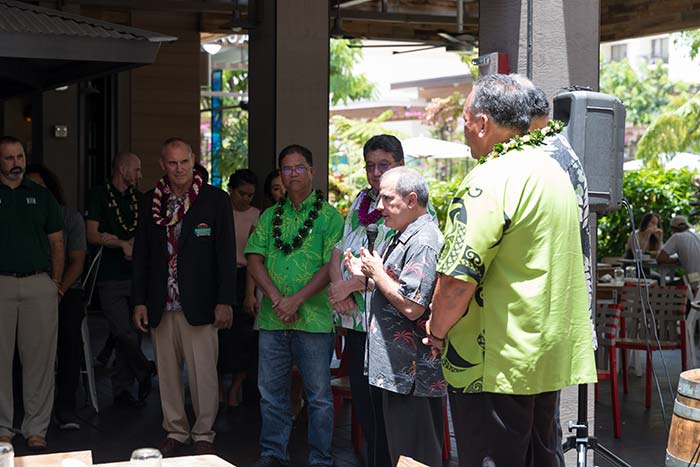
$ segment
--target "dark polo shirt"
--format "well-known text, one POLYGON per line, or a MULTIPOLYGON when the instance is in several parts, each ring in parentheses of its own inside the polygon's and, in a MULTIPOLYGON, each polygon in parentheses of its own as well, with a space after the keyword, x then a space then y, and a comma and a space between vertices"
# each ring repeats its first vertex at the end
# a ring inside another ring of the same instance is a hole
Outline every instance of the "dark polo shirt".
POLYGON ((50 261, 48 235, 62 230, 64 226, 62 210, 53 196, 48 190, 24 177, 22 183, 15 189, 0 183, 0 273, 10 273, 27 274, 39 271, 48 271, 50 267, 50 261))
MULTIPOLYGON (((123 228, 118 219, 116 209, 110 205, 110 196, 106 185, 94 188, 91 192, 88 199, 88 208, 87 219, 99 222, 98 231, 115 235, 122 240, 129 240, 135 236, 135 230, 129 233, 123 228)), ((110 248, 104 247, 98 274, 97 282, 132 280, 132 262, 125 259, 121 248, 110 248)), ((132 200, 131 189, 121 193, 110 183, 111 189, 115 196, 115 200, 122 215, 123 220, 126 226, 133 225, 135 213, 132 207, 132 200)), ((140 192, 136 192, 137 206, 141 196, 140 192)))

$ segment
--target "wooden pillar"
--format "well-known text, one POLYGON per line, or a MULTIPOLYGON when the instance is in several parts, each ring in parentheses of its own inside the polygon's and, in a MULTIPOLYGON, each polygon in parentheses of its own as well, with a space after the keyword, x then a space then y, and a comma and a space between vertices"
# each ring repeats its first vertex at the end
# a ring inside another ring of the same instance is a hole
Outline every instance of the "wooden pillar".
POLYGON ((316 173, 313 185, 327 191, 328 179, 328 132, 329 20, 328 3, 315 0, 260 0, 260 12, 256 29, 251 31, 249 47, 250 65, 249 93, 250 103, 249 136, 249 166, 262 179, 276 167, 276 156, 282 148, 290 144, 300 144, 309 148, 313 154, 316 173))
POLYGON ((162 175, 158 162, 161 143, 168 137, 181 137, 192 145, 194 153, 199 154, 200 133, 199 129, 200 119, 199 102, 200 96, 199 67, 200 41, 198 15, 194 14, 133 10, 131 25, 136 27, 177 37, 177 42, 162 44, 156 62, 152 65, 141 67, 130 72, 129 88, 131 117, 130 128, 124 129, 130 138, 130 147, 121 149, 128 149, 141 157, 143 177, 141 187, 143 191, 151 189, 162 175))
POLYGON ((588 86, 594 90, 598 90, 599 60, 600 13, 599 0, 572 1, 550 0, 520 0, 515 3, 511 0, 480 1, 479 53, 504 52, 508 54, 511 72, 527 76, 546 92, 550 98, 564 87, 572 85, 588 86))

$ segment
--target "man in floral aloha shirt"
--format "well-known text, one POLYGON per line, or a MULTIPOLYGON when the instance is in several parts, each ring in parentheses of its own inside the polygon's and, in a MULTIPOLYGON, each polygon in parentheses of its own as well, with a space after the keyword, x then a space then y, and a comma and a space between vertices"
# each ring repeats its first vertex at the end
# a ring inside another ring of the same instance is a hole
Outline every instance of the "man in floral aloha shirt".
POLYGON ((346 267, 359 279, 363 275, 373 281, 374 291, 371 299, 367 369, 370 384, 380 390, 386 437, 392 465, 396 465, 399 455, 404 455, 430 466, 441 465, 441 450, 443 435, 443 398, 447 391, 439 360, 421 340, 426 337, 425 324, 430 314, 428 307, 433 293, 438 255, 443 243, 443 237, 428 211, 428 188, 425 179, 413 169, 398 166, 382 175, 377 208, 382 214, 386 226, 397 231, 380 252, 361 249, 360 258, 355 258, 349 248, 345 255, 346 267))

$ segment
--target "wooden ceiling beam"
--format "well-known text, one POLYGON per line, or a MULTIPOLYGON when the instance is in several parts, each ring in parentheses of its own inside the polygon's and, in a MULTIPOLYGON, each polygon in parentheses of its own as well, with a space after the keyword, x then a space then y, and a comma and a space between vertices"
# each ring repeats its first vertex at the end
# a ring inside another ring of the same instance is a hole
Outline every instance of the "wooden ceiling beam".
MULTIPOLYGON (((351 7, 340 9, 344 29, 353 37, 389 40, 414 40, 419 41, 436 40, 435 33, 439 30, 456 33, 455 0, 386 0, 387 12, 381 12, 382 0, 368 0, 361 3, 354 2, 351 7)), ((601 40, 605 42, 689 29, 700 28, 700 0, 600 0, 601 40)), ((220 28, 231 19, 231 0, 136 0, 63 0, 64 4, 79 4, 84 14, 95 17, 111 16, 112 22, 123 22, 122 15, 128 15, 128 10, 162 10, 201 13, 201 32, 218 33, 231 33, 229 29, 220 28)), ((466 0, 465 5, 465 16, 464 33, 478 37, 478 0, 466 0)), ((338 0, 328 0, 330 5, 334 7, 338 0)), ((334 16, 336 9, 332 7, 329 12, 334 16)))
POLYGON ((601 12, 601 42, 621 40, 649 35, 667 33, 700 27, 700 0, 666 0, 662 1, 648 0, 601 0, 600 8, 601 12))

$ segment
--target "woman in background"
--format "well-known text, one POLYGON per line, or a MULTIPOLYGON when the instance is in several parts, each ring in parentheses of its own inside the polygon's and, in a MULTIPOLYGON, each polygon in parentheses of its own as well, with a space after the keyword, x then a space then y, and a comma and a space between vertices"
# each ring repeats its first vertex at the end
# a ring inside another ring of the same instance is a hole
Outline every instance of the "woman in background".
POLYGON ((264 191, 265 197, 264 204, 264 208, 272 206, 287 192, 282 182, 279 169, 275 169, 266 176, 264 183, 264 191))
POLYGON ((654 258, 663 243, 663 231, 661 227, 661 221, 660 216, 656 213, 651 212, 645 214, 642 218, 638 229, 629 237, 626 248, 625 254, 625 258, 631 259, 634 257, 633 252, 635 247, 634 242, 634 235, 643 254, 651 254, 654 258))
POLYGON ((60 300, 59 304, 55 414, 61 430, 79 430, 80 426, 76 414, 76 395, 82 358, 82 348, 81 327, 85 314, 82 288, 80 280, 83 271, 87 247, 85 221, 77 210, 67 207, 61 185, 57 176, 42 164, 31 164, 26 167, 26 176, 34 182, 47 188, 54 196, 62 209, 64 218, 64 238, 66 263, 59 290, 60 300))
POLYGON ((219 370, 221 374, 232 373, 232 382, 227 398, 227 406, 232 409, 240 405, 239 394, 243 381, 250 375, 254 374, 257 361, 257 334, 253 328, 258 309, 258 303, 255 296, 255 283, 247 272, 247 264, 244 252, 249 236, 260 215, 260 210, 250 205, 257 187, 257 177, 250 169, 239 169, 231 175, 228 184, 233 213, 236 243, 237 274, 236 278, 237 302, 234 307, 234 325, 232 329, 219 331, 220 348, 219 357, 219 370))

